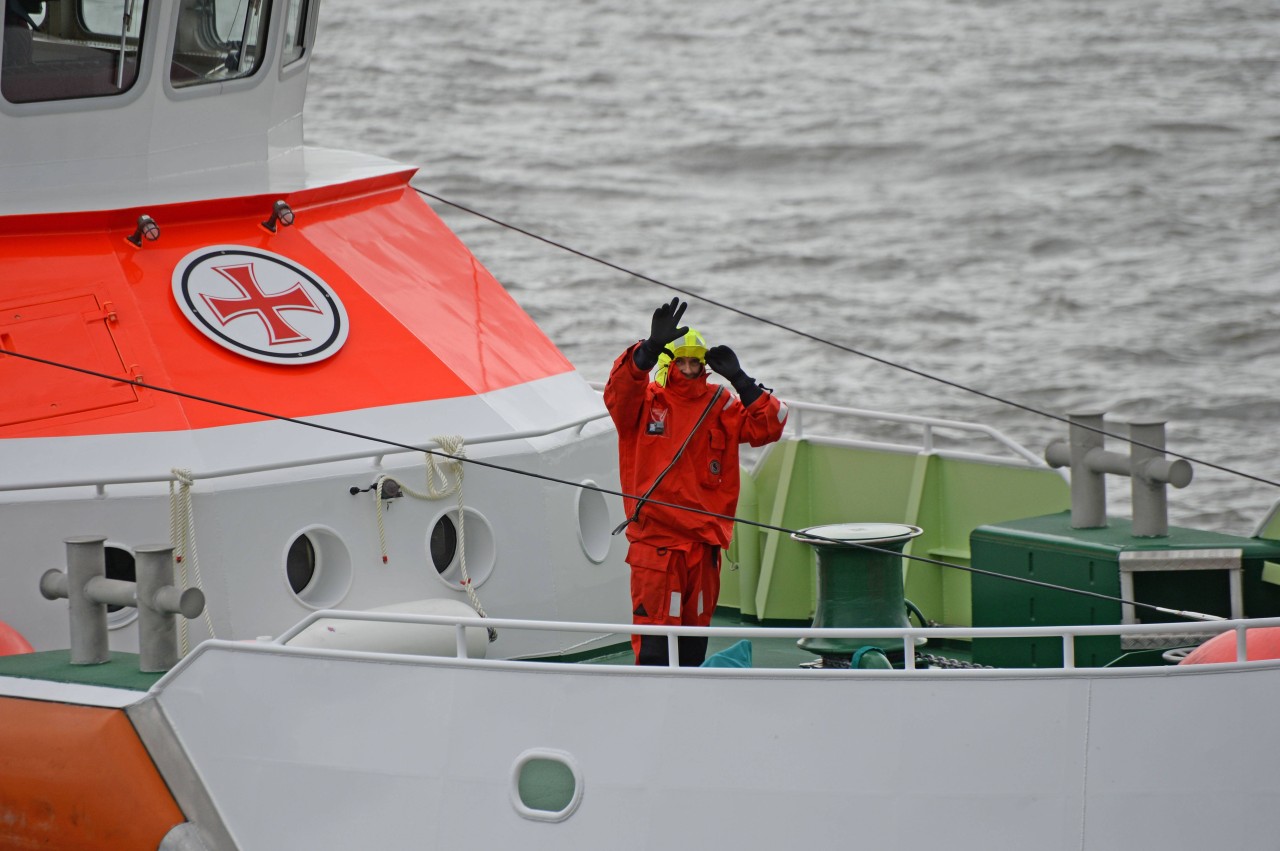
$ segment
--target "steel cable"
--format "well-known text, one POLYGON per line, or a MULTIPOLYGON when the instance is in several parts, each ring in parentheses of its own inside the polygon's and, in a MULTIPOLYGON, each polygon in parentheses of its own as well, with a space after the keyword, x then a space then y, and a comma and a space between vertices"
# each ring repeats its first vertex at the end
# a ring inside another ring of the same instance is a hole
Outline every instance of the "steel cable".
POLYGON ((1085 429, 1089 431, 1233 475, 1279 488, 1280 482, 1136 440, 1128 436, 1073 422, 1067 417, 1012 400, 867 352, 804 331, 699 293, 649 276, 519 227, 417 187, 412 187, 417 193, 446 205, 591 261, 688 297, 823 345, 854 355, 1011 407, 1039 416, 1085 429))
MULTIPOLYGON (((423 453, 463 464, 472 464, 497 471, 637 501, 642 497, 588 483, 567 480, 541 473, 523 470, 491 462, 414 445, 288 416, 148 383, 139 379, 117 376, 32 355, 6 350, 2 350, 0 357, 10 356, 118 383, 122 382, 137 387, 278 421, 290 423, 404 450, 423 453)), ((857 542, 828 538, 803 531, 688 506, 666 502, 649 497, 647 503, 790 535, 801 534, 805 539, 843 545, 990 577, 1128 605, 1191 619, 1222 620, 1216 616, 1178 610, 1124 599, 1081 589, 1075 589, 1030 579, 881 548, 857 542)))

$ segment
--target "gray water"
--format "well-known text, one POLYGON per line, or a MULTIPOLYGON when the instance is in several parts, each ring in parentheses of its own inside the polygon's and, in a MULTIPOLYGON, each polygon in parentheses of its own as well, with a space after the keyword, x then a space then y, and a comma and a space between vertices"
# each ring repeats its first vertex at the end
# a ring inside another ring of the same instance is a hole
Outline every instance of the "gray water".
MULTIPOLYGON (((326 2, 311 74, 305 133, 312 144, 364 150, 421 166, 417 186, 618 264, 865 352, 1060 415, 1085 407, 1168 418, 1170 449, 1271 479, 1280 479, 1272 438, 1279 415, 1280 336, 1273 333, 1280 287, 1280 7, 1272 0, 697 0, 476 0, 465 4, 393 0, 382 4, 326 2)), ((733 345, 748 372, 790 398, 989 422, 1038 452, 1066 426, 695 302, 687 318, 713 341, 733 345)), ((672 293, 466 215, 432 204, 589 379, 602 379, 620 348, 647 334, 649 315, 672 293)), ((1172 522, 1248 534, 1280 490, 1200 466, 1189 489, 1170 493, 1172 522)), ((1123 506, 1127 484, 1112 487, 1113 506, 1123 506)))

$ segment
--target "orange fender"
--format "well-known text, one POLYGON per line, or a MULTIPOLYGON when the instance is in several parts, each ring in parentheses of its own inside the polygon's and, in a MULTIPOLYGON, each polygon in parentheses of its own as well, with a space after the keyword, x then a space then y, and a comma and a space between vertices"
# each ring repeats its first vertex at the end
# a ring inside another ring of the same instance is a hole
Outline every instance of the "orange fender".
POLYGON ((34 652, 34 648, 30 645, 22 635, 2 621, 0 621, 0 656, 15 655, 34 652))
MULTIPOLYGON (((1232 630, 1215 636, 1188 654, 1179 664, 1197 664, 1235 662, 1237 658, 1236 643, 1236 632, 1232 630)), ((1280 627, 1246 629, 1246 656, 1248 661, 1254 661, 1280 658, 1280 627)))

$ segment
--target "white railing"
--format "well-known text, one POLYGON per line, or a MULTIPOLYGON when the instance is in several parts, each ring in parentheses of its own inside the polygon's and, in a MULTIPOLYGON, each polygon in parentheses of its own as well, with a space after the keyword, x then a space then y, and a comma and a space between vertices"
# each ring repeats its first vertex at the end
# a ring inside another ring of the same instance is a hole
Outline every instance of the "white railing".
MULTIPOLYGON (((993 463, 1009 464, 1011 459, 1003 456, 938 449, 934 443, 934 430, 941 429, 977 435, 990 439, 1030 466, 1044 468, 1048 466, 1043 458, 997 429, 984 424, 933 417, 899 414, 875 410, 843 407, 780 398, 787 406, 790 412, 785 433, 793 438, 821 444, 886 451, 937 454, 947 457, 993 463), (919 443, 897 443, 805 434, 805 412, 816 414, 828 414, 843 418, 916 426, 921 429, 919 443)), ((600 382, 588 382, 598 392, 605 386, 600 382)))
MULTIPOLYGON (((1193 637, 1236 631, 1236 662, 1246 662, 1246 629, 1280 627, 1280 618, 1184 623, 1170 623, 1025 627, 818 628, 730 627, 699 627, 569 622, 333 610, 315 611, 294 627, 263 646, 281 648, 314 623, 323 619, 440 626, 455 630, 455 659, 506 665, 536 665, 555 664, 547 661, 493 660, 469 659, 466 643, 466 629, 528 630, 625 636, 636 634, 666 636, 672 668, 678 664, 678 638, 682 636, 740 639, 790 639, 813 638, 871 640, 883 649, 902 646, 906 672, 917 671, 914 650, 918 639, 1025 638, 1059 638, 1063 647, 1063 670, 1136 670, 1125 669, 1076 668, 1074 642, 1077 637, 1157 634, 1182 634, 1193 637)), ((313 648, 288 648, 295 652, 335 653, 347 657, 379 659, 407 654, 367 653, 359 651, 317 650, 313 648)), ((1001 669, 1029 673, 1044 669, 1001 669)), ((984 668, 973 671, 990 673, 995 669, 984 668)))
MULTIPOLYGON (((791 411, 787 430, 796 437, 830 445, 902 452, 934 453, 933 432, 940 428, 982 435, 993 440, 1027 463, 1039 467, 1047 467, 1043 459, 995 428, 975 423, 784 400, 791 411), (889 443, 822 436, 805 437, 804 412, 831 414, 841 417, 921 426, 922 431, 920 444, 889 443)), ((440 448, 438 443, 431 441, 414 448, 388 447, 316 456, 305 459, 192 471, 195 479, 206 480, 269 472, 303 469, 309 467, 355 460, 371 459, 373 469, 380 468, 385 457, 440 448)), ((145 475, 44 479, 36 481, 0 482, 0 492, 35 491, 83 487, 93 487, 98 496, 105 496, 107 486, 142 484, 167 483, 175 479, 170 473, 145 475)), ((538 429, 468 437, 465 442, 470 446, 498 443, 541 437, 571 429, 582 430, 588 423, 605 418, 608 412, 600 411, 538 429)), ((1009 463, 1010 458, 955 451, 938 452, 948 457, 998 463, 1009 463)), ((599 382, 590 382, 593 388, 601 391, 603 384, 599 382)))
POLYGON ((979 435, 990 439, 1032 466, 1048 467, 1044 459, 997 429, 983 424, 932 417, 897 414, 866 409, 849 408, 811 403, 786 401, 791 413, 788 419, 788 428, 797 439, 806 439, 804 416, 806 412, 836 415, 840 417, 910 425, 921 427, 920 444, 896 444, 819 436, 806 438, 831 445, 842 445, 860 448, 898 450, 906 449, 926 453, 936 453, 959 458, 983 461, 1008 462, 1006 458, 978 453, 968 453, 951 450, 943 451, 934 446, 934 433, 937 428, 979 435))
MULTIPOLYGON (((192 471, 193 478, 203 480, 286 470, 294 470, 321 465, 355 460, 372 459, 372 469, 381 468, 384 457, 441 448, 436 441, 429 441, 419 446, 411 448, 382 446, 376 449, 316 456, 300 460, 293 460, 246 466, 192 471)), ((138 476, 94 477, 71 479, 47 479, 34 482, 0 482, 0 492, 13 491, 31 491, 94 486, 99 496, 105 495, 105 487, 113 485, 163 483, 174 481, 172 474, 164 475, 151 474, 138 476)), ((607 412, 601 411, 587 416, 582 416, 539 429, 467 437, 465 443, 469 446, 508 442, 545 436, 572 429, 580 432, 588 423, 607 417, 607 412)), ((368 436, 368 440, 377 440, 376 436, 368 436)))

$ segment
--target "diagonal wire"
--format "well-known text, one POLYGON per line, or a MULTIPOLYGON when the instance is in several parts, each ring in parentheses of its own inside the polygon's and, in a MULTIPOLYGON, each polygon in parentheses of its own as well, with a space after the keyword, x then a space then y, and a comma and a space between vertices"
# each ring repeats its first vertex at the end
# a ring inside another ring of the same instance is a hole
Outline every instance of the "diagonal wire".
POLYGON ((693 291, 649 276, 514 225, 417 187, 411 187, 419 194, 500 226, 636 278, 808 340, 851 354, 1014 408, 1161 453, 1206 467, 1271 486, 1280 487, 1280 481, 1253 474, 1157 446, 1123 435, 1073 421, 1067 417, 1025 404, 858 349, 810 333, 693 291))
MULTIPOLYGON (((0 350, 0 358, 10 356, 118 383, 122 383, 264 418, 294 424, 383 445, 426 454, 548 482, 633 500, 642 498, 619 491, 481 460, 405 443, 271 412, 153 384, 137 379, 117 376, 32 355, 8 350, 0 350)), ((881 548, 863 543, 829 538, 803 531, 649 498, 648 503, 791 535, 800 535, 803 539, 842 545, 991 577, 1134 606, 1186 618, 1204 620, 1221 620, 1215 616, 1172 609, 1048 583, 881 548)))

